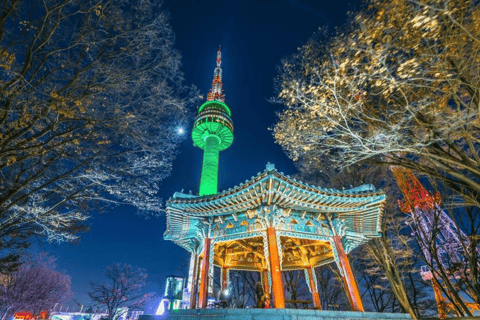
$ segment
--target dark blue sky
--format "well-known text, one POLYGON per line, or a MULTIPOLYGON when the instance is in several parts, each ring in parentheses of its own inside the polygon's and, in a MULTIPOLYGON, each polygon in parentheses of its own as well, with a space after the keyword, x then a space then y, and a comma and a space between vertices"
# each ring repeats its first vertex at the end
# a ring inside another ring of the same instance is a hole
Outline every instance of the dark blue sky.
MULTIPOLYGON (((266 101, 274 94, 273 79, 281 59, 295 52, 320 26, 333 28, 345 22, 347 12, 355 9, 351 4, 359 0, 323 1, 319 0, 265 1, 239 0, 214 1, 210 0, 164 0, 164 8, 171 13, 171 23, 177 38, 176 47, 181 52, 186 82, 195 84, 205 97, 209 89, 215 65, 217 45, 222 45, 222 60, 224 91, 227 105, 231 108, 235 129, 233 146, 220 154, 219 190, 228 189, 263 171, 267 162, 273 162, 279 170, 287 174, 295 174, 295 168, 292 161, 286 157, 281 148, 275 144, 269 127, 275 123, 275 113, 282 107, 266 101)), ((56 245, 46 244, 44 248, 58 258, 57 266, 72 276, 72 290, 80 303, 89 304, 88 294, 90 281, 101 280, 105 267, 117 262, 135 265, 147 269, 149 286, 147 290, 162 294, 166 276, 171 274, 186 275, 188 271, 188 253, 171 242, 162 240, 165 229, 165 217, 147 220, 135 214, 135 209, 130 207, 120 207, 94 217, 91 221, 91 232, 82 235, 82 241, 76 246, 66 244, 56 245)), ((174 164, 171 176, 163 181, 160 197, 166 200, 176 191, 183 189, 197 193, 201 168, 202 151, 192 146, 189 127, 186 136, 180 147, 180 152, 174 164)))

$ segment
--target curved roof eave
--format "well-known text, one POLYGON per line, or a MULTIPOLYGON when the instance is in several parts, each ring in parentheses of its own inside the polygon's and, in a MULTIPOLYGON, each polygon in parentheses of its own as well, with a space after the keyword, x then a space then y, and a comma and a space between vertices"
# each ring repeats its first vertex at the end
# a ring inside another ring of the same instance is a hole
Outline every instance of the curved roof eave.
POLYGON ((200 196, 176 192, 167 202, 167 207, 179 209, 197 216, 207 216, 227 214, 256 207, 263 203, 283 205, 287 205, 293 209, 323 212, 328 211, 339 212, 347 212, 361 209, 365 206, 383 206, 385 195, 383 191, 377 190, 371 185, 365 185, 346 190, 329 189, 310 185, 296 180, 274 170, 267 169, 241 184, 235 187, 214 195, 200 196))

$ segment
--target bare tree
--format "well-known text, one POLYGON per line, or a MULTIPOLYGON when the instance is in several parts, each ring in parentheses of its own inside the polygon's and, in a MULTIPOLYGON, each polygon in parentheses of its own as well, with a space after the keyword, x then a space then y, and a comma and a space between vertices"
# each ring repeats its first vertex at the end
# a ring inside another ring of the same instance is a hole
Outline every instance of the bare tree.
POLYGON ((91 282, 92 291, 88 293, 90 297, 95 304, 106 307, 108 315, 108 320, 114 319, 123 314, 121 308, 138 309, 143 307, 150 297, 149 294, 142 293, 142 289, 146 286, 146 281, 147 275, 143 269, 133 267, 129 265, 121 264, 117 264, 108 267, 105 274, 107 282, 91 282))
POLYGON ((76 233, 85 229, 84 223, 94 208, 97 212, 105 206, 123 204, 134 205, 141 213, 157 215, 162 211, 161 200, 156 195, 159 182, 169 173, 179 139, 174 128, 185 123, 188 104, 196 98, 195 91, 184 87, 179 54, 174 48, 174 35, 170 27, 167 14, 150 0, 5 0, 0 6, 0 238, 3 243, 19 236, 44 235, 51 241, 71 241, 77 238, 76 233))
POLYGON ((479 277, 480 267, 480 260, 478 247, 480 236, 480 208, 476 207, 467 207, 459 209, 451 210, 454 212, 450 215, 457 218, 455 220, 458 230, 466 230, 465 234, 460 236, 461 246, 462 250, 457 253, 463 263, 458 263, 458 257, 449 257, 453 262, 449 271, 450 274, 455 274, 455 277, 450 277, 456 281, 456 287, 462 288, 466 295, 475 302, 480 303, 480 281, 479 277), (460 209, 462 213, 458 213, 460 209))
POLYGON ((246 292, 253 303, 254 307, 259 307, 261 303, 263 295, 263 288, 261 284, 261 278, 259 272, 251 271, 239 271, 238 274, 242 281, 246 286, 246 292))
POLYGON ((231 280, 230 281, 230 289, 229 287, 230 295, 227 301, 229 307, 234 308, 245 308, 252 305, 252 297, 255 294, 251 292, 255 290, 254 286, 253 289, 245 279, 249 276, 247 275, 251 271, 237 270, 232 270, 230 273, 231 280))
POLYGON ((31 258, 22 264, 17 271, 8 275, 4 275, 0 284, 0 315, 2 320, 7 319, 13 315, 13 313, 19 310, 27 310, 31 311, 35 314, 39 314, 42 310, 51 310, 56 304, 61 303, 72 296, 70 289, 70 276, 61 272, 55 270, 54 258, 43 254, 36 257, 35 259, 31 258))
POLYGON ((377 264, 372 266, 372 260, 367 258, 365 260, 365 250, 360 250, 354 255, 354 267, 358 282, 361 289, 361 296, 367 310, 378 312, 400 312, 398 301, 392 291, 389 283, 382 273, 377 271, 380 269, 377 264))
MULTIPOLYGON (((284 280, 285 286, 285 293, 287 300, 294 300, 292 301, 299 300, 312 300, 312 297, 308 289, 303 270, 288 270, 282 272, 284 280)), ((298 309, 299 307, 298 303, 294 302, 290 304, 292 304, 295 309, 298 309)))
POLYGON ((439 205, 450 209, 442 211, 440 206, 433 211, 432 225, 435 227, 442 223, 440 220, 440 215, 447 214, 453 225, 447 229, 451 231, 450 237, 456 237, 455 241, 446 248, 441 246, 438 240, 445 241, 444 234, 439 234, 438 230, 434 232, 426 232, 420 228, 415 231, 422 236, 417 237, 420 246, 427 247, 431 255, 423 258, 424 262, 433 270, 441 268, 435 275, 441 280, 445 296, 455 304, 456 303, 450 292, 452 288, 461 292, 463 296, 467 297, 471 300, 480 303, 480 296, 479 275, 480 267, 478 243, 480 232, 480 209, 475 206, 457 207, 451 190, 440 182, 433 180, 429 180, 433 190, 447 200, 439 205), (437 268, 437 260, 440 264, 437 268))
POLYGON ((337 167, 344 168, 356 163, 366 161, 399 165, 440 180, 459 196, 458 200, 470 206, 480 206, 479 92, 480 30, 477 20, 480 10, 478 2, 466 0, 429 0, 425 1, 405 0, 394 1, 382 0, 370 0, 362 12, 352 16, 351 23, 331 39, 323 40, 318 36, 299 49, 298 53, 284 61, 278 81, 279 100, 288 107, 280 116, 274 131, 277 142, 282 145, 293 159, 308 157, 310 161, 317 161, 330 156, 337 167))
MULTIPOLYGON (((419 270, 415 265, 416 257, 420 254, 411 247, 415 240, 411 235, 411 218, 399 211, 397 203, 398 193, 394 191, 388 193, 382 225, 382 233, 380 237, 374 239, 363 247, 363 251, 366 255, 367 259, 362 261, 363 267, 368 266, 365 277, 370 278, 366 281, 372 284, 372 280, 379 281, 378 287, 382 296, 382 303, 374 302, 375 309, 378 310, 389 307, 392 312, 398 309, 409 313, 414 320, 422 315, 421 310, 417 309, 418 304, 412 298, 407 289, 408 277, 413 274, 418 283, 409 289, 416 291, 420 291, 425 286, 421 281, 419 270), (388 288, 383 284, 388 281, 388 288), (389 297, 391 293, 394 297, 389 297)), ((366 287, 370 289, 370 294, 376 289, 375 286, 366 287)))
MULTIPOLYGON (((472 312, 467 301, 473 301, 478 304, 480 302, 478 282, 479 263, 478 258, 478 228, 479 224, 478 207, 455 208, 449 205, 451 209, 446 211, 437 205, 429 208, 428 224, 417 222, 413 228, 423 264, 428 268, 423 271, 431 277, 431 281, 437 286, 446 300, 452 304, 454 312, 458 315, 472 316, 472 312), (446 221, 445 217, 451 220, 446 221)), ((448 199, 448 189, 443 188, 442 193, 448 199)))
MULTIPOLYGON (((420 271, 421 260, 418 252, 414 252, 411 248, 396 244, 397 240, 395 236, 390 235, 390 239, 376 239, 358 250, 353 254, 355 273, 362 289, 362 295, 367 308, 377 312, 407 312, 413 314, 412 319, 435 315, 436 305, 432 295, 431 285, 422 279, 420 271), (407 253, 401 251, 402 246, 407 253)), ((414 239, 410 237, 409 243, 414 243, 414 239)))
POLYGON ((344 293, 341 277, 336 267, 331 264, 330 265, 326 265, 315 268, 317 283, 321 304, 323 310, 350 310, 350 306, 348 305, 348 301, 344 293))

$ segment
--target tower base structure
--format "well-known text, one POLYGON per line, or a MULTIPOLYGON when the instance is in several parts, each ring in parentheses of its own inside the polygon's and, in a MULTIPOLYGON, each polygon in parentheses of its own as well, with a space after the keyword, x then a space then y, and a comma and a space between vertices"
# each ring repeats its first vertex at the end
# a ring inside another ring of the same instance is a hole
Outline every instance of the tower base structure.
POLYGON ((163 318, 150 316, 141 316, 141 320, 173 320, 196 319, 233 320, 291 320, 295 319, 302 320, 314 319, 319 320, 365 320, 374 319, 397 320, 406 320, 411 319, 410 315, 402 313, 387 313, 365 312, 341 311, 318 310, 298 309, 194 309, 186 309, 182 310, 177 310, 173 311, 163 318))

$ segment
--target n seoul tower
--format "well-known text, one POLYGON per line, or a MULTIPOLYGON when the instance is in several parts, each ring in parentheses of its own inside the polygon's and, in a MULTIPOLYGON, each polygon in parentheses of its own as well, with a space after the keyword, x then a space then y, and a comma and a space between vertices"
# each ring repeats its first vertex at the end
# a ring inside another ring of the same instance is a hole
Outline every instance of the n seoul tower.
POLYGON ((207 101, 200 106, 197 117, 195 119, 192 134, 192 138, 194 145, 205 151, 204 152, 201 177, 199 193, 200 196, 216 194, 218 189, 218 174, 219 152, 228 148, 233 143, 233 123, 231 119, 231 112, 228 106, 224 102, 225 98, 222 87, 221 50, 219 46, 212 84, 210 91, 207 96, 207 101))

